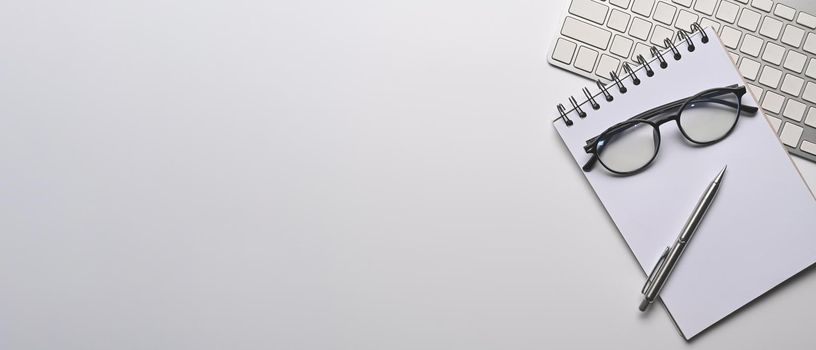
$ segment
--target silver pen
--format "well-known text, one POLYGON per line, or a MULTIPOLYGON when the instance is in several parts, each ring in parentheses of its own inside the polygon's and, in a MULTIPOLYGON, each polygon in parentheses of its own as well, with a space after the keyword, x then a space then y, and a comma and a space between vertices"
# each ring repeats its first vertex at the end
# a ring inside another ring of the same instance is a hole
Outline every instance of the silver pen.
POLYGON ((649 276, 642 290, 644 298, 639 307, 640 311, 646 311, 658 296, 678 261, 714 199, 718 191, 719 187, 727 166, 725 166, 706 189, 677 239, 672 246, 665 249, 649 276))

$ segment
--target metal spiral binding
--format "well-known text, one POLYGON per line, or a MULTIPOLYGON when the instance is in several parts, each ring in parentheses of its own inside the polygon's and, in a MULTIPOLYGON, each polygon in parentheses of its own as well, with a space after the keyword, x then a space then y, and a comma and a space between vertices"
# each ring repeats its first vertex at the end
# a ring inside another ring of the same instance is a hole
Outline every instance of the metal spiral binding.
POLYGON ((609 73, 611 78, 617 86, 620 93, 622 94, 627 92, 627 89, 623 84, 621 80, 616 72, 613 71, 609 73))
POLYGON ((659 62, 660 69, 664 69, 668 67, 668 62, 664 59, 663 55, 656 46, 651 46, 650 49, 652 56, 657 58, 659 62))
POLYGON ((567 126, 569 126, 573 125, 573 121, 567 116, 564 105, 560 103, 556 106, 559 112, 561 117, 565 122, 567 126))
POLYGON ((647 77, 651 77, 654 75, 654 71, 642 54, 638 54, 637 59, 641 66, 645 67, 646 71, 647 77))
MULTIPOLYGON (((709 38, 702 27, 697 22, 691 25, 692 32, 688 32, 682 29, 677 33, 678 42, 674 43, 669 39, 664 39, 664 43, 668 49, 672 51, 674 60, 680 60, 682 56, 677 46, 680 41, 685 41, 688 52, 693 52, 696 48, 690 36, 696 32, 701 34, 701 41, 704 45, 709 42, 709 38)), ((588 115, 580 106, 584 103, 589 103, 594 111, 600 109, 600 105, 587 87, 583 87, 582 91, 587 99, 580 103, 571 95, 569 99, 572 109, 567 111, 565 106, 560 103, 556 106, 560 116, 559 119, 563 119, 566 125, 570 126, 575 123, 569 118, 568 114, 575 111, 581 119, 588 115)), ((615 70, 609 73, 611 80, 617 87, 621 94, 627 93, 627 89, 623 82, 626 77, 631 78, 633 85, 640 85, 641 80, 628 62, 622 64, 623 78, 615 70)), ((655 73, 648 61, 643 55, 639 54, 635 57, 637 62, 645 71, 647 77, 652 77, 655 73)), ((657 59, 661 68, 664 69, 668 67, 668 63, 658 47, 653 46, 649 49, 653 57, 657 59)), ((599 78, 596 82, 596 84, 601 94, 603 94, 606 101, 611 102, 614 98, 608 91, 609 87, 604 84, 599 78)))
POLYGON ((582 90, 585 95, 590 103, 593 110, 597 110, 601 107, 600 106, 596 101, 593 95, 592 95, 587 87, 584 87, 582 90))
POLYGON ((596 80, 596 84, 599 89, 603 94, 607 102, 611 102, 614 99, 612 95, 608 92, 607 88, 600 79, 596 80))
POLYGON ((685 41, 687 44, 687 49, 689 52, 693 52, 695 50, 695 46, 689 35, 686 31, 681 29, 678 33, 678 38, 685 41))
POLYGON ((634 85, 639 85, 641 81, 628 63, 629 62, 624 62, 622 65, 623 71, 624 69, 625 74, 631 77, 634 85))
POLYGON ((691 24, 691 28, 692 32, 697 32, 701 33, 702 37, 701 42, 705 44, 709 42, 709 38, 707 34, 700 24, 695 22, 691 24))
POLYGON ((580 118, 582 118, 586 117, 587 113, 582 110, 576 100, 573 96, 570 96, 569 99, 570 102, 573 107, 573 110, 577 111, 578 114, 580 118))
POLYGON ((665 39, 664 40, 664 44, 672 51, 674 60, 676 61, 681 60, 682 56, 680 52, 672 41, 667 38, 665 39))

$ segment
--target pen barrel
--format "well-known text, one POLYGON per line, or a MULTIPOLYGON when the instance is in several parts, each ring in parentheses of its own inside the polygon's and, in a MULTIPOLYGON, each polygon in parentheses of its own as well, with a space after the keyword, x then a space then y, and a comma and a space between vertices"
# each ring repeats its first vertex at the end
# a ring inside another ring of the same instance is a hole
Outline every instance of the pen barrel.
POLYGON ((719 181, 715 181, 710 184, 696 205, 694 210, 688 219, 681 233, 678 238, 678 241, 687 242, 696 231, 703 218, 712 204, 720 185, 719 181))
POLYGON ((680 243, 679 241, 671 247, 665 259, 656 272, 655 279, 644 294, 645 299, 651 302, 656 299, 665 284, 666 281, 676 265, 677 262, 685 249, 686 243, 680 243))
POLYGON ((719 177, 709 185, 700 199, 673 246, 670 249, 662 263, 657 267, 653 281, 644 292, 645 302, 651 302, 655 300, 661 291, 666 281, 676 266, 688 243, 689 239, 693 236, 706 213, 711 205, 720 185, 719 177))
POLYGON ((645 311, 648 307, 657 297, 663 288, 669 276, 673 271, 680 257, 683 253, 690 239, 693 235, 712 203, 717 193, 726 168, 724 167, 706 189, 686 223, 683 229, 677 239, 672 246, 667 249, 658 261, 657 265, 648 278, 643 290, 644 298, 639 307, 640 311, 645 311))

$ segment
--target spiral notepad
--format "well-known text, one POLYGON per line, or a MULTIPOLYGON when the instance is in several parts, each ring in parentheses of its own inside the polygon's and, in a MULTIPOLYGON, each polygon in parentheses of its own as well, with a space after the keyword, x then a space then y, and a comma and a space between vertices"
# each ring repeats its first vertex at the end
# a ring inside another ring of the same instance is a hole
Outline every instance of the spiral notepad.
MULTIPOLYGON (((629 246, 645 273, 650 271, 666 246, 673 241, 711 178, 726 164, 728 171, 718 196, 661 294, 661 299, 683 336, 689 339, 816 262, 816 201, 793 163, 760 111, 755 116, 741 116, 732 134, 719 143, 705 147, 694 147, 684 142, 677 127, 661 128, 663 142, 660 153, 650 167, 641 173, 628 177, 613 176, 600 167, 584 174, 629 246)), ((651 59, 640 57, 638 67, 624 66, 620 74, 611 73, 609 85, 598 82, 591 88, 585 88, 579 98, 569 97, 568 107, 557 105, 558 117, 553 124, 579 167, 590 157, 583 149, 585 142, 610 126, 646 110, 689 96, 706 89, 745 83, 713 30, 697 27, 694 33, 683 33, 676 42, 667 41, 664 49, 653 48, 651 59)), ((742 100, 743 104, 757 106, 756 101, 747 93, 742 100)), ((632 309, 635 313, 637 298, 633 297, 632 309)), ((632 286, 634 295, 640 286, 632 286)))

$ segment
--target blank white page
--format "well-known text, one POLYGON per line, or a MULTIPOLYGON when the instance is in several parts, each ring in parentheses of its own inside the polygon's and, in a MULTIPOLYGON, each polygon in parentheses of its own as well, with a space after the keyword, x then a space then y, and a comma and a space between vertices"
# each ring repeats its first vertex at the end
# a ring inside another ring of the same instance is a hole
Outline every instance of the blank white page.
MULTIPOLYGON (((676 123, 665 123, 661 128, 662 141, 657 158, 647 170, 634 176, 614 178, 599 164, 585 175, 646 273, 650 272, 662 251, 674 241, 706 187, 725 164, 728 168, 718 195, 661 294, 661 298, 685 338, 689 339, 736 310, 816 262, 816 202, 789 156, 760 111, 754 115, 743 113, 733 133, 723 141, 707 147, 695 147, 683 141, 676 123)), ((611 102, 596 98, 602 107, 595 112, 585 104, 586 118, 579 118, 576 113, 569 114, 575 125, 569 127, 560 119, 553 123, 580 167, 590 157, 582 148, 586 141, 612 125, 645 110, 692 95, 702 90, 734 84, 745 84, 714 32, 708 29, 709 43, 702 44, 700 32, 692 37, 697 49, 689 53, 684 42, 677 43, 683 57, 677 62, 667 53, 668 68, 660 69, 654 59, 651 64, 656 74, 648 78, 643 70, 636 71, 643 83, 635 87, 629 79, 623 79, 629 91, 621 95, 616 87, 608 89, 615 99, 611 102)), ((744 104, 757 105, 749 91, 742 99, 744 104)), ((641 286, 632 286, 633 292, 641 286)))

